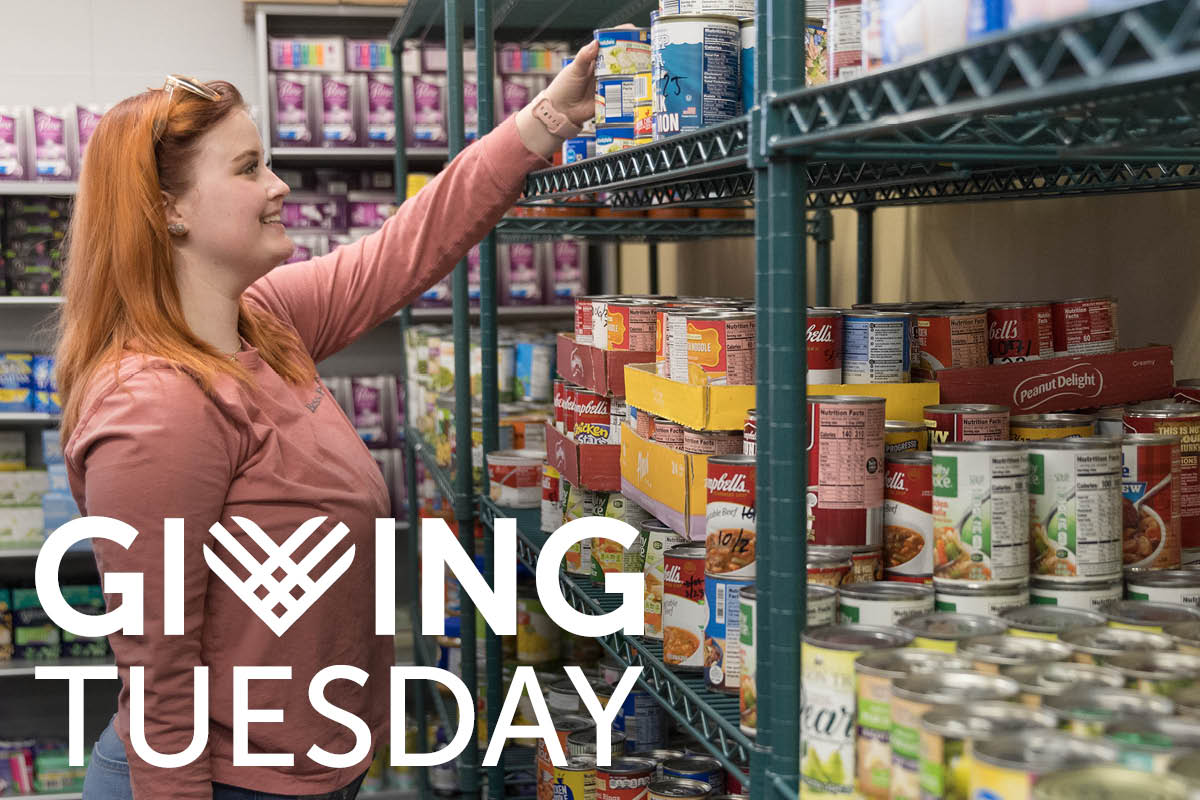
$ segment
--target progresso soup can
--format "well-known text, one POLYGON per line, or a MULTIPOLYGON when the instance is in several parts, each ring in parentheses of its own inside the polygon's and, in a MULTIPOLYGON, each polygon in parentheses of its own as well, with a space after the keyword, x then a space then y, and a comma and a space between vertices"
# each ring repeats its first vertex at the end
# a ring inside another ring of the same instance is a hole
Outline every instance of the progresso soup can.
POLYGON ((889 456, 912 451, 929 451, 929 436, 927 426, 921 423, 904 420, 885 420, 885 455, 889 456))
POLYGON ((918 583, 931 583, 933 571, 934 536, 932 510, 932 454, 924 449, 886 455, 885 465, 883 557, 885 574, 888 580, 918 583))
POLYGON ((739 67, 741 52, 740 24, 736 17, 728 16, 683 14, 659 17, 651 28, 654 123, 654 140, 659 140, 729 120, 737 116, 741 99, 739 67))
POLYGON ((810 396, 807 400, 809 419, 808 465, 807 538, 810 543, 820 545, 880 545, 882 540, 884 480, 883 428, 885 419, 883 398, 848 396, 810 396))

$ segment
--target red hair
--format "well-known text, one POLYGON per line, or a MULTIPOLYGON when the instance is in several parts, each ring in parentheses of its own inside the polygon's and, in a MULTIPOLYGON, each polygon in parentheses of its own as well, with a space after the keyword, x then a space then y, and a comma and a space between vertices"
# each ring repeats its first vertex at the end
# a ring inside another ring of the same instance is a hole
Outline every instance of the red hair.
MULTIPOLYGON (((172 98, 162 90, 152 90, 127 98, 104 115, 90 140, 68 232, 63 305, 57 322, 56 377, 63 408, 61 432, 65 443, 80 418, 86 385, 105 364, 115 369, 127 349, 163 358, 194 377, 207 394, 221 375, 230 375, 250 386, 251 376, 242 366, 195 336, 187 325, 174 276, 173 251, 166 221, 163 191, 177 197, 189 189, 192 164, 204 133, 246 104, 231 83, 219 81, 206 84, 221 96, 215 101, 177 87, 172 98)), ((298 385, 316 378, 316 367, 296 333, 270 313, 240 301, 238 332, 283 379, 298 385)))

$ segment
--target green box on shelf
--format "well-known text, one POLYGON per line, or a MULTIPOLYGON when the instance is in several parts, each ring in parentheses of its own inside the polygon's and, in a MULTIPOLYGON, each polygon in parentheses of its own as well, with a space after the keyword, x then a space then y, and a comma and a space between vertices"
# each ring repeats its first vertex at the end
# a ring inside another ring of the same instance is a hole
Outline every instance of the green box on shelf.
POLYGON ((52 749, 39 749, 34 758, 34 790, 38 793, 69 793, 82 791, 88 763, 90 759, 90 753, 85 753, 84 766, 74 767, 69 764, 68 751, 64 748, 57 747, 52 749))
POLYGON ((60 640, 60 629, 51 622, 41 606, 35 588, 13 588, 12 593, 13 617, 13 656, 18 659, 35 660, 57 660, 59 656, 60 640))
MULTIPOLYGON (((106 637, 85 637, 63 630, 61 634, 60 655, 65 658, 101 658, 107 655, 109 650, 106 637)), ((103 594, 99 585, 74 585, 62 587, 62 593, 65 601, 75 610, 83 614, 96 615, 104 613, 105 607, 103 594)))

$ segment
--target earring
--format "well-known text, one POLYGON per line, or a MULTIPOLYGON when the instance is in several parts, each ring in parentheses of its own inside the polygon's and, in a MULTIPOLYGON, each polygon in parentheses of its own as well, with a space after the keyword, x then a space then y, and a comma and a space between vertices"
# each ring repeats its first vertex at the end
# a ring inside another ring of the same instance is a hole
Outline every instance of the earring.
POLYGON ((187 226, 182 223, 172 223, 167 226, 168 233, 174 236, 184 236, 187 232, 187 226))

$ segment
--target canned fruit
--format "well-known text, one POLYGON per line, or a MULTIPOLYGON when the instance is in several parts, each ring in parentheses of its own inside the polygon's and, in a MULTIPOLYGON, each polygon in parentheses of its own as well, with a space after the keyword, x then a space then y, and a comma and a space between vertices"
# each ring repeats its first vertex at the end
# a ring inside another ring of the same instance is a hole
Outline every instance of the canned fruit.
POLYGON ((810 396, 807 401, 809 415, 807 529, 808 542, 820 545, 881 545, 884 475, 883 440, 884 402, 883 398, 829 396, 810 396))

